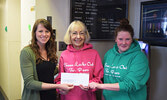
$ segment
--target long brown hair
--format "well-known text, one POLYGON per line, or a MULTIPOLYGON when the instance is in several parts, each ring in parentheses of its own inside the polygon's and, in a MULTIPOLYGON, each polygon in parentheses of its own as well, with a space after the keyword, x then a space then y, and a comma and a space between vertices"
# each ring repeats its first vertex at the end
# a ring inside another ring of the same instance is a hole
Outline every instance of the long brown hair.
POLYGON ((32 35, 31 44, 29 45, 35 54, 36 58, 37 64, 41 62, 42 62, 41 57, 41 55, 39 51, 39 46, 37 44, 36 31, 39 24, 42 24, 51 34, 50 38, 47 43, 46 42, 45 48, 47 52, 47 56, 50 61, 54 63, 57 63, 56 47, 55 38, 55 34, 54 36, 53 31, 51 25, 47 20, 43 19, 38 19, 34 24, 32 31, 32 35))

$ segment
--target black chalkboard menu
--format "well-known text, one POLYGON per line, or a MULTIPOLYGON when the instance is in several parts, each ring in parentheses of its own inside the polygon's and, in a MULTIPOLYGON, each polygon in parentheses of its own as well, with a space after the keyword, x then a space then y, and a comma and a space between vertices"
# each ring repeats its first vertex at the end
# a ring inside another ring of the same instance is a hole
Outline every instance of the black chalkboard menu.
POLYGON ((91 37, 91 40, 112 40, 114 37, 114 31, 117 26, 119 26, 119 20, 123 18, 127 18, 128 16, 128 0, 71 0, 71 21, 76 20, 80 20, 85 23, 85 24, 87 27, 91 37))

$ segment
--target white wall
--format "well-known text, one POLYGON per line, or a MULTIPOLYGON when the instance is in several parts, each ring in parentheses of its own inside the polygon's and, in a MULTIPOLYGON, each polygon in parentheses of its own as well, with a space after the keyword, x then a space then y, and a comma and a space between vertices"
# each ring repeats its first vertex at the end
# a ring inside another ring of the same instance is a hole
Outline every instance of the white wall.
POLYGON ((19 64, 20 38, 21 29, 20 28, 21 24, 20 26, 20 0, 0 0, 0 40, 0 72, 0 86, 6 95, 8 97, 5 99, 13 100, 20 99, 21 95, 21 86, 20 88, 21 82, 21 76, 19 64), (5 27, 7 27, 7 31, 5 31, 5 27))
POLYGON ((4 88, 8 86, 7 85, 6 83, 9 81, 5 78, 8 77, 8 74, 5 73, 8 73, 8 66, 6 65, 7 61, 6 62, 7 56, 6 57, 7 51, 7 33, 6 35, 7 31, 6 33, 5 28, 7 24, 7 20, 6 16, 7 18, 7 12, 6 14, 7 10, 7 5, 5 0, 0 0, 0 49, 1 47, 0 52, 0 60, 1 58, 0 63, 0 88, 5 92, 7 92, 7 88, 4 88))
POLYGON ((166 96, 167 88, 167 77, 166 79, 167 73, 167 47, 163 47, 153 46, 151 48, 151 72, 150 87, 151 88, 150 91, 150 100, 165 100, 167 95, 166 96))
MULTIPOLYGON (((47 16, 52 16, 52 25, 53 29, 56 29, 56 41, 63 41, 64 35, 69 24, 70 12, 70 8, 69 3, 70 5, 70 0, 36 0, 36 19, 43 18, 47 19, 47 16)), ((60 56, 61 52, 57 51, 59 52, 57 52, 58 56, 60 56)))
POLYGON ((35 6, 36 8, 35 4, 35 0, 21 0, 21 48, 22 48, 30 43, 31 37, 31 31, 33 27, 33 25, 35 21, 35 8, 36 10, 35 6), (29 28, 30 26, 30 30, 29 28))

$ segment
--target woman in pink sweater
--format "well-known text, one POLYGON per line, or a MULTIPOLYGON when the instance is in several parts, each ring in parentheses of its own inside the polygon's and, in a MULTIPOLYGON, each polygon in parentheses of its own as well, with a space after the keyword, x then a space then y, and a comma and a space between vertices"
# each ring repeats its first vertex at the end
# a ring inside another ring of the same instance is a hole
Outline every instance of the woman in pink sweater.
MULTIPOLYGON (((67 45, 68 43, 67 50, 63 51, 60 57, 59 68, 59 75, 55 82, 60 83, 61 74, 62 72, 69 73, 88 73, 89 75, 89 83, 94 82, 95 82, 101 83, 101 79, 103 76, 103 68, 102 63, 100 57, 98 53, 93 47, 92 45, 88 43, 90 36, 86 27, 85 24, 80 21, 73 21, 69 26, 65 35, 64 40, 64 41, 67 45)), ((96 97, 95 90, 90 89, 88 88, 90 87, 81 85, 79 86, 75 86, 72 90, 68 91, 59 90, 59 92, 61 95, 61 100, 96 100, 96 97)))

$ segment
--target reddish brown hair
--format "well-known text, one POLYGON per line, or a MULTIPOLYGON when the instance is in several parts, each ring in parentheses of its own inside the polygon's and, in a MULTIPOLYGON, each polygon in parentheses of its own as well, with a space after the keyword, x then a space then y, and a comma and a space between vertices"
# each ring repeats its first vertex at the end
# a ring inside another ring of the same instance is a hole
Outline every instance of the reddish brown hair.
POLYGON ((132 27, 129 23, 128 19, 123 19, 121 20, 120 21, 120 26, 117 27, 115 31, 115 39, 117 37, 118 33, 118 32, 122 31, 126 31, 129 32, 133 40, 134 32, 134 31, 132 27))

